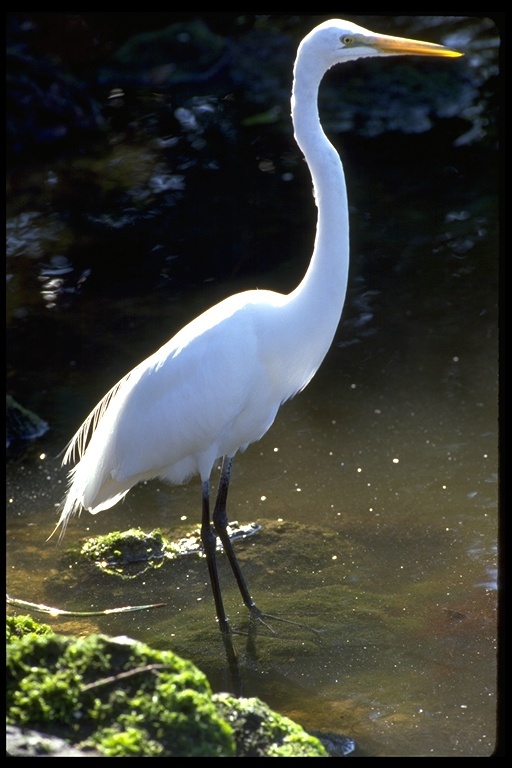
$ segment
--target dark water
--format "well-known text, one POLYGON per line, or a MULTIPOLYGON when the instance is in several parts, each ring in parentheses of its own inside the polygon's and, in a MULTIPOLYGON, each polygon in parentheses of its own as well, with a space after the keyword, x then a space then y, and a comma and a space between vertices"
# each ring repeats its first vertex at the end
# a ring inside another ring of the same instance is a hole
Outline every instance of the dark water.
MULTIPOLYGON (((320 371, 305 391, 283 407, 269 433, 235 460, 229 518, 263 525, 260 533, 236 545, 253 597, 261 609, 299 621, 321 632, 276 623, 277 637, 261 631, 252 645, 243 634, 233 637, 243 695, 256 695, 309 730, 332 730, 354 738, 360 755, 486 756, 495 749, 497 694, 498 443, 497 199, 494 155, 482 143, 458 147, 442 132, 383 140, 379 144, 336 142, 346 152, 352 215, 352 261, 349 294, 337 337, 320 371)), ((215 620, 205 563, 193 557, 115 585, 100 578, 77 584, 63 572, 63 548, 47 542, 66 483, 57 455, 98 399, 117 379, 197 313, 227 294, 254 284, 250 276, 202 282, 176 291, 139 291, 130 296, 84 295, 46 325, 44 302, 26 268, 16 274, 11 326, 17 380, 28 404, 52 426, 23 457, 7 466, 7 587, 13 597, 81 611, 161 601, 167 606, 151 611, 96 618, 37 617, 61 632, 125 634, 188 656, 206 672, 216 690, 233 687, 215 620), (40 322, 22 327, 32 307, 40 322)), ((153 482, 134 489, 122 504, 95 517, 86 514, 70 524, 63 547, 87 536, 140 525, 147 531, 159 526, 168 534, 200 519, 200 485, 197 479, 175 489, 153 482)), ((257 277, 257 286, 289 291, 299 279, 305 263, 293 258, 257 277)), ((245 610, 223 557, 219 558, 226 606, 233 626, 245 627, 245 610)), ((306 195, 303 214, 306 258, 311 237, 306 195)))

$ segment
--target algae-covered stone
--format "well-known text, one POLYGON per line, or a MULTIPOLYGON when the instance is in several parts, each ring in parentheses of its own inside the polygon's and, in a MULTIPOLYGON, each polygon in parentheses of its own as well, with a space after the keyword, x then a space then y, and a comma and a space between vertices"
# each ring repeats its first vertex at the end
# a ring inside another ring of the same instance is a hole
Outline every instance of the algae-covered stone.
POLYGON ((303 728, 288 718, 278 714, 257 698, 236 699, 228 694, 215 694, 214 698, 219 710, 225 717, 233 728, 236 742, 237 756, 242 757, 328 757, 327 753, 319 739, 305 732, 303 728))
POLYGON ((278 714, 257 698, 238 699, 227 694, 213 694, 207 678, 194 664, 169 651, 156 650, 143 643, 124 637, 110 638, 101 634, 78 638, 57 635, 47 625, 39 625, 28 616, 7 619, 7 723, 44 734, 46 739, 56 735, 77 748, 94 749, 106 757, 145 756, 265 757, 328 756, 320 741, 289 719, 278 714))
POLYGON ((7 658, 7 717, 9 723, 40 729, 50 734, 65 735, 73 742, 94 745, 106 756, 234 756, 233 730, 216 711, 207 677, 190 662, 182 659, 170 651, 157 651, 144 644, 125 638, 113 638, 97 635, 77 639, 55 635, 41 636, 31 633, 9 642, 7 658))
POLYGON ((6 619, 6 639, 8 643, 11 639, 20 638, 28 634, 33 633, 40 635, 47 635, 54 632, 49 625, 38 623, 29 615, 24 615, 15 617, 9 616, 6 619))

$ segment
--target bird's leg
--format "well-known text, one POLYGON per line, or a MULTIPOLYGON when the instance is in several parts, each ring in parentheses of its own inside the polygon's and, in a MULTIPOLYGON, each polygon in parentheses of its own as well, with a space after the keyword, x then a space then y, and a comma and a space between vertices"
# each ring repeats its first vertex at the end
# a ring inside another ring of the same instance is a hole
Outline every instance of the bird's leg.
MULTIPOLYGON (((230 480, 233 458, 224 457, 222 465, 218 491, 212 519, 216 532, 220 539, 234 574, 244 603, 249 610, 252 619, 261 622, 273 635, 277 634, 273 628, 266 622, 265 618, 279 621, 301 627, 305 625, 285 618, 262 612, 255 604, 250 594, 235 553, 227 528, 228 524, 227 511, 227 498, 230 480)), ((318 630, 312 629, 315 634, 318 630)))
POLYGON ((228 523, 227 513, 226 509, 227 505, 227 496, 229 487, 233 458, 224 457, 222 464, 219 486, 213 514, 213 522, 216 532, 220 539, 234 574, 244 603, 251 612, 257 612, 258 610, 250 594, 239 564, 227 529, 228 523))
POLYGON ((201 538, 206 558, 219 626, 222 633, 229 633, 228 623, 223 603, 218 574, 216 558, 216 535, 212 527, 210 520, 210 506, 209 499, 210 484, 208 479, 202 483, 202 513, 201 538))
POLYGON ((250 612, 251 619, 260 621, 272 634, 276 634, 272 627, 265 621, 263 617, 275 618, 263 613, 256 605, 251 596, 234 550, 227 528, 228 524, 227 511, 227 498, 232 468, 233 458, 224 457, 222 465, 218 491, 213 514, 213 523, 216 531, 221 541, 235 577, 244 603, 250 612))

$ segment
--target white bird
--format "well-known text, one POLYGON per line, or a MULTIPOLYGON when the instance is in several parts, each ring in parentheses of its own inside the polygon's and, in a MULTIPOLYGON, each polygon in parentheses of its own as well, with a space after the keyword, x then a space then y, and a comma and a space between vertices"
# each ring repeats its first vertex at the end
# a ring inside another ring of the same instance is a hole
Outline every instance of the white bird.
POLYGON ((463 55, 440 45, 378 34, 347 21, 332 19, 314 28, 300 43, 295 61, 291 108, 295 137, 310 169, 318 215, 314 252, 301 283, 289 295, 266 290, 249 290, 228 297, 190 322, 164 345, 125 376, 101 400, 72 439, 62 460, 65 465, 77 456, 81 458, 69 474, 69 485, 57 525, 63 535, 70 517, 84 508, 94 514, 116 505, 138 482, 155 478, 177 484, 198 473, 202 483, 202 519, 201 532, 220 630, 229 633, 216 566, 216 540, 219 536, 234 573, 242 598, 252 617, 264 617, 251 598, 227 531, 226 503, 233 457, 263 436, 271 426, 281 405, 306 387, 327 354, 339 322, 346 295, 349 263, 349 222, 346 185, 341 159, 322 130, 317 103, 319 87, 324 74, 334 65, 359 58, 405 54, 450 57, 463 55), (210 515, 210 475, 219 458, 222 462, 219 486, 212 519, 210 515))

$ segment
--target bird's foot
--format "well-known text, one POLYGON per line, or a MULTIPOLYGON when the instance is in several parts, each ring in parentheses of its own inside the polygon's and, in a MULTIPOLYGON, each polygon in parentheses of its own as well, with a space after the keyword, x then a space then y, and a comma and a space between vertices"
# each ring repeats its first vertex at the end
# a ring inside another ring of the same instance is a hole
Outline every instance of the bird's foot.
POLYGON ((270 622, 279 622, 288 624, 308 631, 319 637, 325 632, 317 629, 300 622, 280 616, 263 612, 254 604, 248 606, 249 612, 249 627, 248 631, 235 628, 231 625, 226 617, 219 621, 219 628, 224 637, 228 637, 231 635, 248 635, 255 636, 257 625, 262 625, 268 632, 272 636, 278 637, 279 633, 272 627, 270 622))
POLYGON ((276 621, 292 625, 309 631, 318 636, 322 635, 322 632, 303 623, 299 622, 280 616, 263 612, 253 604, 249 609, 250 613, 250 621, 253 626, 258 622, 264 626, 272 635, 277 636, 279 633, 271 626, 270 621, 276 621))

